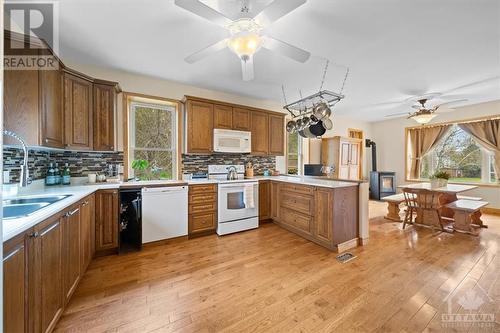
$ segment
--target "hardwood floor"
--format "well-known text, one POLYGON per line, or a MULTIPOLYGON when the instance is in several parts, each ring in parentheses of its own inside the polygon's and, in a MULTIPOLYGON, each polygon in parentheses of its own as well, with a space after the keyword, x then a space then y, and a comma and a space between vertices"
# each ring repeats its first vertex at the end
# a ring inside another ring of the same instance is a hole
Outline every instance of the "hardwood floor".
POLYGON ((370 243, 352 250, 358 258, 345 264, 337 262, 335 254, 270 223, 256 230, 222 237, 211 236, 148 248, 139 253, 94 259, 56 328, 57 332, 78 331, 101 332, 403 332, 500 332, 500 216, 484 215, 484 221, 491 227, 482 230, 479 237, 460 234, 434 234, 428 229, 408 227, 405 231, 400 230, 400 224, 384 219, 386 203, 370 202, 370 243), (448 313, 447 297, 451 292, 451 313, 466 314, 471 312, 466 308, 480 306, 471 313, 495 314, 493 327, 442 327, 441 314, 448 313))

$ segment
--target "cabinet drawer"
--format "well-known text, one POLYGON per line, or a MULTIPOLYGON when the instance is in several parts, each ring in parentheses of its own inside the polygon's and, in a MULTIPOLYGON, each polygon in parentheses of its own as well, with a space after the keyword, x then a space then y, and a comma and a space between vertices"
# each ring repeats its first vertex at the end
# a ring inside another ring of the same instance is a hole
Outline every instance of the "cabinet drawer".
POLYGON ((201 213, 212 212, 216 211, 217 207, 217 205, 214 201, 210 203, 199 204, 193 205, 189 205, 189 214, 194 214, 201 213))
POLYGON ((281 185, 281 190, 285 192, 291 192, 308 195, 312 195, 313 193, 313 187, 304 185, 282 184, 284 185, 281 185))
POLYGON ((190 233, 215 229, 216 218, 216 214, 214 213, 208 213, 204 214, 200 214, 190 215, 189 219, 190 225, 190 233))
POLYGON ((207 204, 216 202, 217 197, 217 193, 206 193, 202 194, 190 194, 189 197, 189 204, 207 204))
POLYGON ((280 207, 280 223, 288 225, 305 232, 311 234, 312 217, 305 215, 284 207, 280 207))
POLYGON ((201 185, 189 185, 189 194, 205 194, 208 192, 216 192, 217 189, 216 184, 205 184, 201 185))
POLYGON ((280 205, 286 208, 294 210, 309 216, 313 215, 313 198, 309 196, 289 192, 285 192, 282 196, 280 201, 280 205))

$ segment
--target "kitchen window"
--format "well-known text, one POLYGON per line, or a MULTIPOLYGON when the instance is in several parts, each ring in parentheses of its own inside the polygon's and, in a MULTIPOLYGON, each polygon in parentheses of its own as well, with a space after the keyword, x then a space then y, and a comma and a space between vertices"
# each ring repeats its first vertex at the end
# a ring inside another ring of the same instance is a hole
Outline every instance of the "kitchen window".
POLYGON ((176 179, 177 171, 177 106, 171 105, 131 102, 129 112, 129 165, 133 170, 133 176, 142 180, 159 179, 176 179))
POLYGON ((301 164, 301 139, 298 133, 287 133, 287 156, 286 154, 287 160, 287 174, 291 174, 296 175, 300 174, 301 164))

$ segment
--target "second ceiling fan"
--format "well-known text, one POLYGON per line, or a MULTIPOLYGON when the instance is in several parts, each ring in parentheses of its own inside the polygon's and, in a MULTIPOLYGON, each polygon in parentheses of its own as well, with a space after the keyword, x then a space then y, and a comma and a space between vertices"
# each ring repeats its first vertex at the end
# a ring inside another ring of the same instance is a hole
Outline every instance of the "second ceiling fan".
POLYGON ((241 59, 243 79, 246 81, 253 80, 254 76, 253 55, 262 47, 282 55, 303 63, 309 59, 310 53, 304 50, 264 34, 262 31, 272 23, 305 3, 307 0, 275 0, 258 13, 251 15, 249 0, 242 0, 241 5, 240 16, 237 20, 232 20, 228 18, 221 13, 203 3, 198 0, 175 0, 176 5, 229 30, 229 37, 196 52, 185 58, 186 62, 193 63, 227 47, 237 55, 241 59))

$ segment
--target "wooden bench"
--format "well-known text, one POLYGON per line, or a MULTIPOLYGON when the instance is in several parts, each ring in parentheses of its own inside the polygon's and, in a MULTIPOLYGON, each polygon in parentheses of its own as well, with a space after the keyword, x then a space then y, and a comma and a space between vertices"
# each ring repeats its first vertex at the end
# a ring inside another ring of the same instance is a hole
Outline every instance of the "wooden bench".
POLYGON ((454 221, 453 230, 478 236, 478 233, 474 231, 473 227, 482 227, 486 228, 487 226, 482 223, 482 221, 478 224, 473 223, 472 215, 480 214, 480 209, 485 206, 489 204, 489 203, 485 201, 477 200, 460 199, 446 205, 446 207, 454 211, 454 221))
POLYGON ((402 220, 399 214, 400 214, 400 204, 404 202, 405 201, 404 196, 401 192, 400 194, 396 194, 388 196, 381 198, 381 200, 387 202, 388 204, 388 211, 385 217, 385 218, 393 221, 402 222, 402 220))

